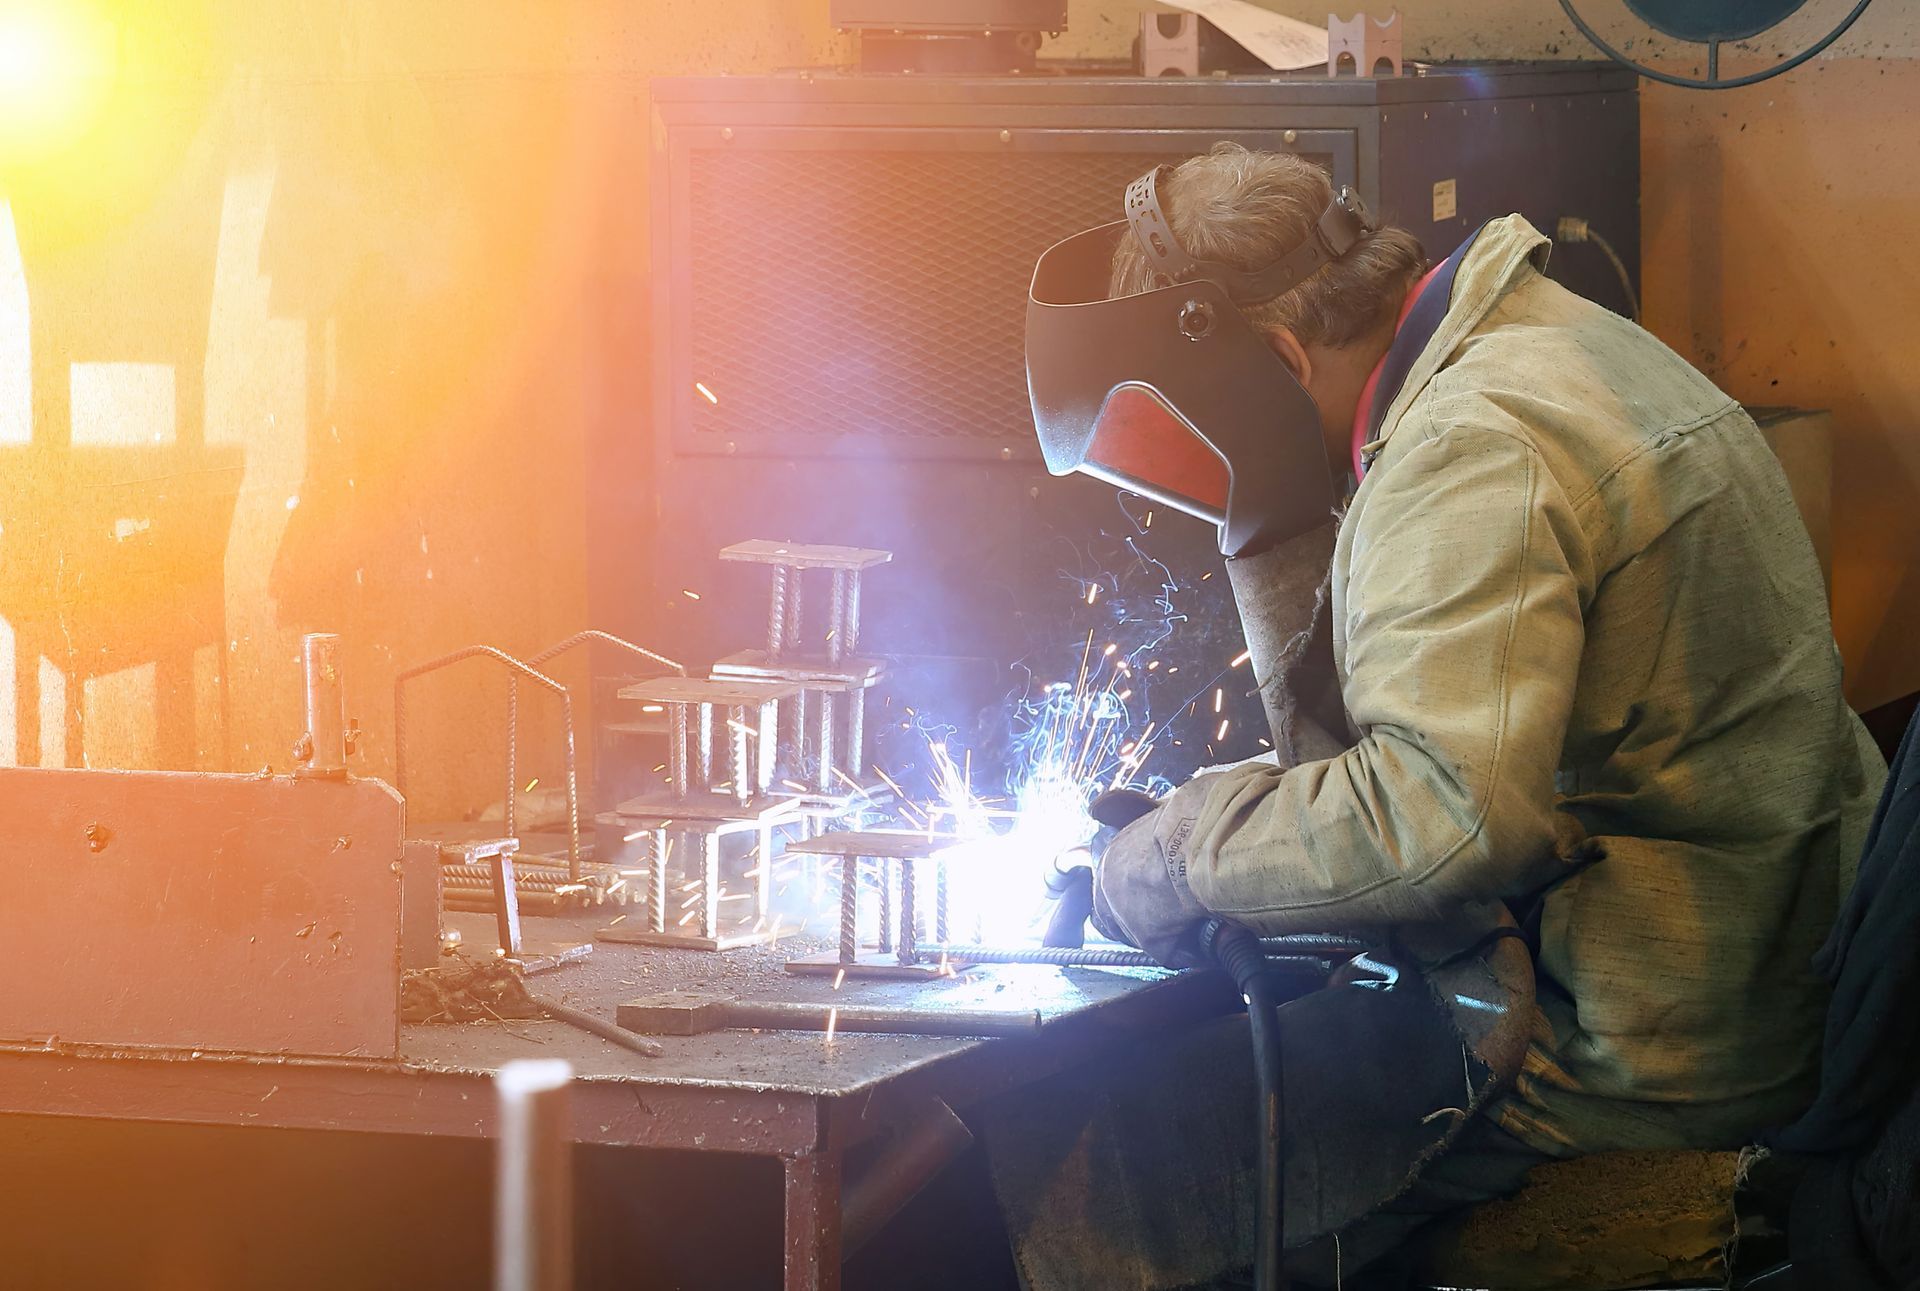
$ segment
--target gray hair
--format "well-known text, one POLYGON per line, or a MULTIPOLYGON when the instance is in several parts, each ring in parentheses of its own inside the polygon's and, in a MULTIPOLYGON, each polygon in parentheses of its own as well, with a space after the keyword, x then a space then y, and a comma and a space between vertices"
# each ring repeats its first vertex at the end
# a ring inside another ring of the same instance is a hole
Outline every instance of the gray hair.
MULTIPOLYGON (((1234 143, 1222 143, 1176 167, 1160 186, 1161 201, 1174 234, 1191 255, 1251 271, 1260 269, 1300 246, 1335 193, 1330 178, 1319 166, 1291 154, 1256 152, 1234 143)), ((1428 268, 1420 242, 1405 230, 1385 226, 1367 235, 1342 258, 1324 265, 1280 298, 1241 308, 1251 324, 1262 330, 1288 328, 1303 342, 1335 347, 1351 344, 1390 322, 1405 293, 1428 268)), ((1114 256, 1109 295, 1117 297, 1154 289, 1153 270, 1133 238, 1122 237, 1114 256)))

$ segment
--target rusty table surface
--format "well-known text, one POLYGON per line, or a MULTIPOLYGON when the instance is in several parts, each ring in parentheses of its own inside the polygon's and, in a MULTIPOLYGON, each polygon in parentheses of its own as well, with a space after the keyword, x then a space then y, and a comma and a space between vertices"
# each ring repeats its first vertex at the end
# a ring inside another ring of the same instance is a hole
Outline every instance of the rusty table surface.
MULTIPOLYGON (((1176 975, 1155 970, 993 966, 950 978, 916 982, 848 981, 836 992, 830 980, 785 973, 785 959, 827 947, 825 939, 793 936, 778 944, 717 954, 602 943, 585 962, 531 978, 534 991, 610 1019, 621 1000, 666 989, 754 998, 938 1009, 1039 1011, 1044 1024, 1034 1037, 981 1039, 883 1035, 727 1031, 659 1039, 663 1053, 647 1058, 561 1023, 542 1020, 402 1027, 399 1060, 303 1059, 62 1044, 0 1046, 0 1112, 431 1135, 488 1136, 493 1128, 492 1075, 506 1061, 527 1056, 567 1058, 579 1076, 572 1101, 575 1139, 583 1143, 728 1151, 789 1157, 850 1146, 887 1125, 889 1109, 934 1094, 958 1108, 1101 1053, 1149 1029, 1180 1026, 1236 1006, 1231 986, 1217 974, 1176 975)), ((588 939, 614 912, 606 909, 564 918, 528 917, 528 935, 538 940, 588 939)), ((492 923, 485 914, 448 914, 471 946, 488 946, 492 923)))

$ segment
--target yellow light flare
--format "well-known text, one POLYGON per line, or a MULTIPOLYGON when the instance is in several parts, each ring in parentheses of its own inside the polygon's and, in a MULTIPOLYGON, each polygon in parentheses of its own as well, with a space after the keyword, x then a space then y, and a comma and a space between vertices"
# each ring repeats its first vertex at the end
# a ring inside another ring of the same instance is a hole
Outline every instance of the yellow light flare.
POLYGON ((67 150, 87 131, 107 100, 117 67, 115 27, 91 6, 71 0, 0 0, 0 162, 38 162, 67 150))

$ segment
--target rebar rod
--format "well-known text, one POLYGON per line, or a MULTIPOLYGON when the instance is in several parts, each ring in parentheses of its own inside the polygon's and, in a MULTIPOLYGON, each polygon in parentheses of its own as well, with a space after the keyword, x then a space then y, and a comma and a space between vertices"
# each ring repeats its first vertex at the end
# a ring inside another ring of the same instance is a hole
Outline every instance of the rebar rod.
POLYGON ((709 939, 717 939, 719 926, 720 874, 720 840, 713 832, 702 832, 700 836, 702 868, 701 883, 702 912, 701 919, 702 936, 709 939))
POLYGON ((732 762, 733 794, 736 801, 744 805, 753 795, 755 790, 754 768, 749 758, 749 729, 746 723, 747 708, 743 704, 728 708, 728 721, 732 762))
POLYGON ((860 635, 861 585, 861 570, 848 570, 843 617, 843 653, 850 657, 856 654, 860 635))
POLYGON ((848 776, 857 784, 862 783, 865 775, 864 762, 864 710, 866 694, 865 690, 857 687, 849 693, 848 703, 846 750, 844 756, 848 776))
POLYGON ((674 796, 682 800, 689 796, 689 723, 686 703, 676 702, 669 704, 669 763, 668 772, 674 796))
MULTIPOLYGON (((575 730, 570 692, 564 685, 520 659, 489 645, 472 645, 402 671, 395 676, 394 704, 395 722, 395 788, 406 797, 405 718, 404 695, 408 682, 469 658, 487 656, 510 670, 510 701, 517 706, 517 678, 524 677, 560 696, 565 736, 565 758, 569 829, 568 875, 577 880, 581 861, 575 730)), ((511 832, 517 786, 510 782, 504 809, 511 832)), ((509 748, 515 743, 510 729, 509 748)))
POLYGON ((904 966, 917 963, 914 890, 914 863, 910 858, 899 861, 900 907, 898 942, 898 962, 904 966))
POLYGON ((805 582, 803 570, 799 567, 794 567, 787 588, 784 635, 786 649, 799 650, 803 621, 803 593, 805 582))
POLYGON ((817 787, 820 793, 832 793, 835 787, 833 774, 834 742, 834 696, 832 691, 822 690, 818 692, 819 712, 817 727, 818 750, 817 787))
POLYGON ((838 663, 846 652, 845 641, 846 570, 833 570, 831 578, 827 641, 827 656, 830 662, 838 663))
POLYGON ((849 856, 842 859, 840 885, 840 921, 838 955, 840 964, 852 964, 857 953, 857 907, 859 858, 849 856))
MULTIPOLYGON (((1028 964, 1070 967, 1164 967, 1144 952, 1127 947, 1011 947, 939 942, 918 947, 921 961, 943 957, 955 961, 982 964, 1028 964)), ((1311 935, 1289 936, 1264 939, 1270 961, 1280 965, 1319 966, 1350 957, 1360 949, 1348 941, 1311 935)))
POLYGON ((788 569, 783 566, 775 566, 772 571, 772 582, 768 629, 768 657, 770 663, 779 660, 785 650, 785 621, 788 592, 788 569))
POLYGON ((714 772, 714 705, 702 702, 697 704, 698 714, 696 726, 699 777, 700 789, 704 792, 713 788, 714 772))
POLYGON ((649 929, 657 934, 666 930, 666 906, 668 898, 668 878, 671 843, 667 830, 663 827, 655 830, 656 850, 651 878, 649 909, 649 929))

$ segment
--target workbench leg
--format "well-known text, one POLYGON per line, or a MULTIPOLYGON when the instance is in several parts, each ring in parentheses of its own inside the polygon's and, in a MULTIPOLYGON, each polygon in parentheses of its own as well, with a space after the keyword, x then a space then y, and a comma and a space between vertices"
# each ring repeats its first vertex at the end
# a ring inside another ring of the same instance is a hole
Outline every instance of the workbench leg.
POLYGON ((784 1199, 784 1291, 837 1291, 841 1284, 841 1158, 838 1152, 821 1151, 782 1160, 784 1199))

